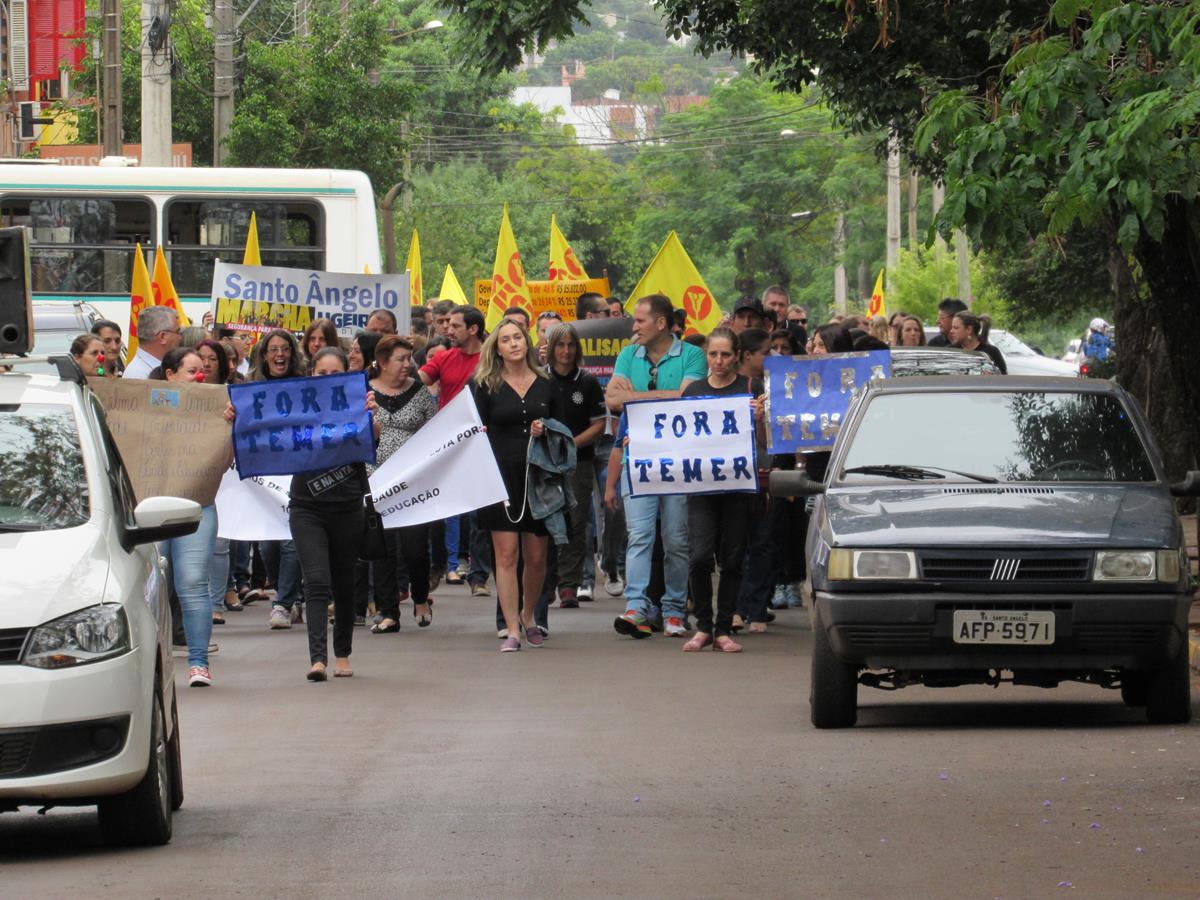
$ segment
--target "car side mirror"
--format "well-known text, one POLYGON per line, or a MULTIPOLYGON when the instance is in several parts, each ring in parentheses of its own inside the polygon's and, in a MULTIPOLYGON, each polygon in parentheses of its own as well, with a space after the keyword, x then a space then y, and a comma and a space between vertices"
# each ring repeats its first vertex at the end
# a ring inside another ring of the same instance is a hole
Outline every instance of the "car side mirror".
POLYGON ((125 529, 123 544, 129 548, 139 545, 172 539, 194 533, 198 529, 202 516, 202 507, 196 502, 178 497, 158 496, 148 498, 139 502, 134 511, 135 527, 125 529))
POLYGON ((1188 472, 1183 481, 1170 485, 1170 491, 1173 496, 1186 497, 1200 496, 1200 471, 1192 471, 1188 472))
POLYGON ((811 496, 825 493, 825 483, 811 479, 806 471, 800 470, 775 470, 770 473, 769 484, 769 492, 770 496, 783 497, 811 496))

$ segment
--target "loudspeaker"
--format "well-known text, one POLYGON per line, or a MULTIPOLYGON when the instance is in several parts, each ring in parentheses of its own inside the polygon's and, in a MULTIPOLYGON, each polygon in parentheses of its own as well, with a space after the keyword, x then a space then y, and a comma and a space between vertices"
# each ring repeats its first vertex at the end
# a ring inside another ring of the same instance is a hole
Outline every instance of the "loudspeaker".
POLYGON ((22 227, 0 228, 0 353, 11 354, 25 354, 32 350, 34 341, 29 253, 29 229, 22 227))

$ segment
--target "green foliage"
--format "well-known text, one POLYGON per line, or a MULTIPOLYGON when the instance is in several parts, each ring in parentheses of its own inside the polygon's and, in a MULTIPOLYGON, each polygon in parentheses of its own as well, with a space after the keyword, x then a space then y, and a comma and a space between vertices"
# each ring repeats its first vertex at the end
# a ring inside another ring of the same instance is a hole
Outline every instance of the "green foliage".
MULTIPOLYGON (((889 314, 901 310, 931 325, 936 322, 938 303, 945 298, 957 296, 957 260, 953 250, 935 246, 912 251, 901 249, 899 264, 890 281, 890 290, 886 297, 889 314)), ((972 290, 971 307, 976 314, 987 313, 999 324, 1009 322, 1008 304, 994 282, 989 261, 981 254, 972 254, 969 265, 972 290)))

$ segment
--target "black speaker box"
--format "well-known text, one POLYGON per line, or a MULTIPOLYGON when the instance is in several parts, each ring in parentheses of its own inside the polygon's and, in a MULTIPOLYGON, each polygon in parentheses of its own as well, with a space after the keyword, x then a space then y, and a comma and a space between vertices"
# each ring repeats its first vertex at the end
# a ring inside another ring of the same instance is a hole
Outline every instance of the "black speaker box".
POLYGON ((0 228, 0 354, 24 354, 32 350, 34 343, 29 255, 29 230, 23 227, 0 228))

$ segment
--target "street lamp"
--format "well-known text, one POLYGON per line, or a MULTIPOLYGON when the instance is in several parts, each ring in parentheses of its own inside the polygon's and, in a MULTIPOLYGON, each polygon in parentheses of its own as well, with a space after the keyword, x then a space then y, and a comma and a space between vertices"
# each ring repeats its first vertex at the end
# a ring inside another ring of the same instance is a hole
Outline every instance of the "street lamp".
POLYGON ((424 32, 435 30, 444 26, 443 22, 439 20, 432 20, 419 27, 411 30, 390 35, 395 39, 403 38, 424 32))
POLYGON ((793 129, 785 128, 779 132, 779 137, 792 137, 796 135, 796 133, 793 129))

